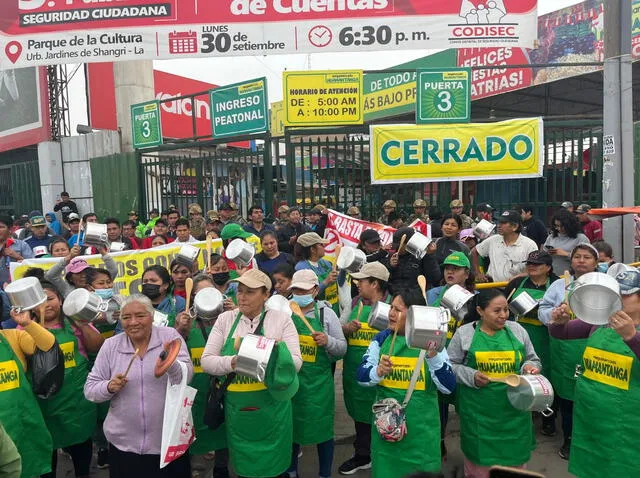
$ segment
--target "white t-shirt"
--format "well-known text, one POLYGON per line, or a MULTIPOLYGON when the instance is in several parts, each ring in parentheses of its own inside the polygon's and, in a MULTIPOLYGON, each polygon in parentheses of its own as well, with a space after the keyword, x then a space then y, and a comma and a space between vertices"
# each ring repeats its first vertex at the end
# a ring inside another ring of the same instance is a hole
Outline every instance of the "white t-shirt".
POLYGON ((525 271, 526 266, 524 262, 527 258, 530 252, 538 250, 536 243, 532 240, 520 234, 516 242, 509 246, 506 245, 502 236, 496 235, 490 237, 479 243, 476 247, 478 254, 483 257, 489 257, 490 263, 487 273, 494 281, 499 282, 509 281, 515 276, 525 271))

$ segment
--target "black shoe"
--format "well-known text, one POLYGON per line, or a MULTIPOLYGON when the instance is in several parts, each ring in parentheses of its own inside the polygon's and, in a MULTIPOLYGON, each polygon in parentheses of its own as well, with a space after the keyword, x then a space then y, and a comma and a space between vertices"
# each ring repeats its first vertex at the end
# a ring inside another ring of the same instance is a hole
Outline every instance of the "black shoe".
POLYGON ((102 469, 108 468, 109 466, 109 453, 108 449, 104 448, 102 448, 98 450, 97 455, 97 468, 102 469))
POLYGON ((569 460, 570 454, 571 438, 567 438, 564 442, 561 448, 559 449, 558 454, 561 458, 565 460, 569 460))
POLYGON ((552 437, 556 435, 556 428, 555 421, 549 420, 544 420, 542 425, 542 429, 541 431, 542 435, 552 437))
POLYGON ((354 473, 359 470, 371 469, 371 461, 370 457, 364 457, 354 456, 348 460, 341 465, 338 470, 340 474, 346 475, 350 475, 354 473))

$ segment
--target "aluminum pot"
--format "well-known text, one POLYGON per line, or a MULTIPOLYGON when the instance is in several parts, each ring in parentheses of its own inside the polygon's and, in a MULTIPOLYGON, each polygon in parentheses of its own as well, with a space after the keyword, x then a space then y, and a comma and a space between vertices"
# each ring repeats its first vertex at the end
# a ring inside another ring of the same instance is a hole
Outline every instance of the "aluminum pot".
POLYGON ((596 272, 591 272, 581 276, 572 283, 569 290, 568 299, 569 306, 577 318, 592 325, 606 325, 611 315, 622 309, 619 284, 614 278, 604 273, 596 272))
POLYGON ((610 276, 615 278, 617 275, 623 272, 627 272, 631 271, 636 270, 635 268, 627 265, 623 263, 617 263, 613 264, 608 268, 606 273, 610 276))
POLYGON ((166 314, 157 310, 155 310, 153 316, 153 325, 155 326, 164 327, 168 326, 168 314, 166 314))
POLYGON ((373 307, 368 319, 368 324, 370 327, 380 331, 385 330, 389 327, 389 314, 391 306, 385 302, 379 300, 373 307))
POLYGON ((362 250, 352 247, 345 246, 341 250, 336 262, 338 269, 345 270, 351 273, 358 273, 366 263, 366 254, 362 250))
POLYGON ((473 228, 473 232, 477 239, 481 241, 489 237, 495 228, 495 224, 494 224, 489 221, 483 219, 473 228))
POLYGON ((78 288, 72 291, 65 299, 63 305, 63 311, 65 315, 76 321, 83 323, 90 323, 102 317, 103 312, 106 312, 108 308, 108 301, 104 301, 97 295, 85 289, 78 288))
POLYGON ((4 289, 8 297, 12 307, 24 311, 35 309, 46 301, 47 297, 38 279, 34 277, 26 277, 12 282, 4 289))
POLYGON ((127 246, 126 245, 126 244, 122 242, 115 241, 110 243, 110 252, 120 252, 125 250, 127 246))
POLYGON ((552 385, 548 379, 541 375, 520 375, 520 384, 516 387, 507 387, 507 395, 510 402, 513 407, 519 410, 540 412, 543 416, 547 417, 554 413, 551 407, 554 400, 554 391, 552 385))
POLYGON ((522 317, 533 311, 539 305, 539 301, 536 300, 531 297, 530 294, 525 291, 521 291, 518 296, 510 301, 509 306, 510 311, 517 317, 522 317))
POLYGON ((94 246, 98 248, 107 247, 109 243, 108 239, 107 230, 107 225, 105 224, 93 223, 89 222, 84 225, 84 245, 94 246))
POLYGON ((254 246, 240 239, 235 239, 229 243, 226 249, 226 257, 235 263, 238 267, 243 268, 248 266, 251 262, 255 254, 255 250, 254 246))
POLYGON ((408 252, 418 259, 422 259, 426 255, 428 246, 432 241, 431 239, 416 231, 407 242, 405 247, 407 252, 408 252))
POLYGON ((190 269, 192 269, 194 264, 197 263, 200 252, 200 248, 194 246, 189 244, 184 244, 180 249, 178 253, 175 258, 176 262, 181 264, 190 269))
POLYGON ((459 320, 463 319, 468 312, 468 308, 471 300, 474 298, 474 294, 458 284, 455 284, 450 286, 442 296, 441 305, 447 308, 451 311, 451 314, 459 320))
POLYGON ((193 302, 193 309, 196 317, 207 321, 215 320, 223 310, 224 297, 222 293, 213 287, 207 287, 196 293, 193 302))
POLYGON ((237 355, 236 368, 236 372, 250 377, 261 382, 265 381, 264 380, 268 363, 276 340, 253 334, 248 334, 243 338, 237 355))
POLYGON ((293 314, 289 305, 289 300, 285 297, 279 294, 275 294, 266 301, 265 306, 267 310, 273 310, 283 312, 290 316, 293 314))
POLYGON ((427 350, 434 349, 439 352, 445 348, 446 344, 448 329, 448 325, 451 315, 449 309, 442 307, 416 306, 411 306, 407 313, 405 332, 406 342, 411 347, 423 349, 427 350))

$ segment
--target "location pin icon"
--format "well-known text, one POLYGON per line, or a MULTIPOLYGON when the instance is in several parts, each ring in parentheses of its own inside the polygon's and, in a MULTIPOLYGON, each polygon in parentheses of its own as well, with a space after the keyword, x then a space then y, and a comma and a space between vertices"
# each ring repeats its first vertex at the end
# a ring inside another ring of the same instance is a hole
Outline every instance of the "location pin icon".
POLYGON ((5 52, 8 58, 11 62, 15 64, 20 57, 23 49, 21 44, 17 41, 12 41, 7 44, 5 48, 5 52))

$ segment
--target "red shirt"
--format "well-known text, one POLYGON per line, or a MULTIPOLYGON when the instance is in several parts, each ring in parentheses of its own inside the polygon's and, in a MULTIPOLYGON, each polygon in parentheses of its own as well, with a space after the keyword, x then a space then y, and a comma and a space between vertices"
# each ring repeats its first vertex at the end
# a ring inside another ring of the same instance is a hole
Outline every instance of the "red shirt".
POLYGON ((582 227, 583 232, 587 237, 591 243, 602 240, 603 236, 602 224, 599 221, 591 220, 583 224, 582 227))
MULTIPOLYGON (((154 237, 152 236, 153 237, 148 237, 143 239, 142 244, 142 249, 148 249, 152 247, 152 242, 154 237)), ((165 236, 167 240, 167 244, 168 243, 174 242, 175 239, 165 236)))

